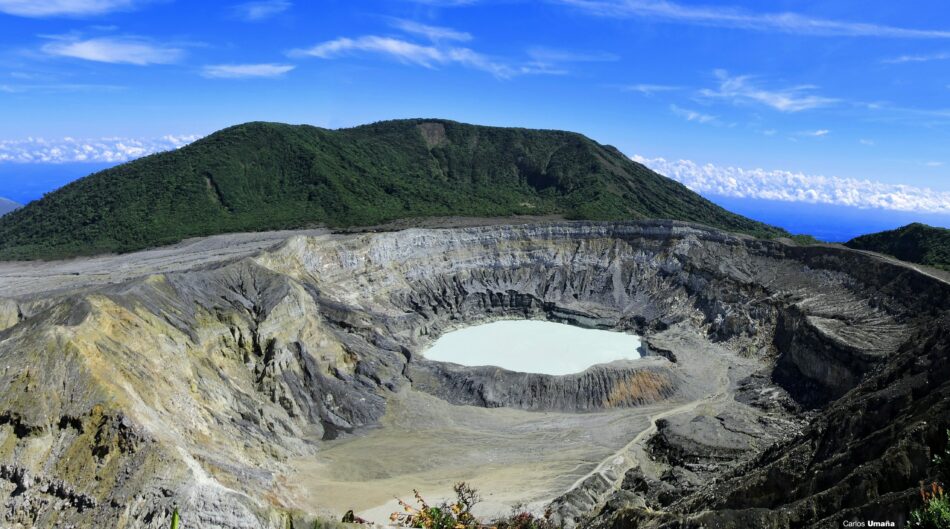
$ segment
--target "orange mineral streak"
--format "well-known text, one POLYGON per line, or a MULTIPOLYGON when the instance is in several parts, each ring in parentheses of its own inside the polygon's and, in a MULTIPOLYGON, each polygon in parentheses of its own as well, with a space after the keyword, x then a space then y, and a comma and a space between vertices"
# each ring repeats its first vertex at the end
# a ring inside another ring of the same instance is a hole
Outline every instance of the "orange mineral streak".
POLYGON ((609 408, 647 404, 659 401, 672 395, 674 388, 668 375, 646 370, 637 371, 622 379, 618 380, 609 393, 604 401, 604 407, 609 408))

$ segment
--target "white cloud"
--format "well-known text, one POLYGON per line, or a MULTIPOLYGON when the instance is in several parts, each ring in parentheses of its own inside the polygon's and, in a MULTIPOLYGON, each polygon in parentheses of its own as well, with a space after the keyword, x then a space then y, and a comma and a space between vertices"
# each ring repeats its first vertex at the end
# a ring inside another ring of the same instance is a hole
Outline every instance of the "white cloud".
POLYGON ((936 61, 950 59, 950 52, 942 52, 938 53, 921 55, 904 55, 883 60, 884 63, 893 64, 936 61))
POLYGON ((781 170, 747 169, 706 164, 701 165, 689 160, 669 160, 662 158, 649 159, 636 154, 632 159, 647 166, 656 171, 682 183, 694 191, 706 195, 716 195, 729 197, 829 204, 865 208, 879 208, 891 210, 950 214, 950 192, 942 192, 920 187, 846 178, 821 176, 781 170))
POLYGON ((859 139, 859 143, 863 145, 870 146, 876 145, 874 141, 869 139, 859 139))
POLYGON ((944 165, 944 163, 940 161, 929 161, 924 163, 925 166, 930 167, 940 167, 944 165))
POLYGON ((440 66, 457 65, 487 72, 498 78, 506 79, 521 75, 563 75, 570 72, 562 66, 567 63, 619 60, 617 55, 600 52, 577 52, 541 47, 533 47, 526 50, 528 60, 516 61, 493 58, 467 47, 463 47, 455 43, 473 40, 473 36, 469 33, 446 27, 428 25, 404 19, 393 19, 392 26, 407 34, 424 38, 429 42, 419 43, 403 38, 388 36, 366 35, 354 38, 343 37, 323 42, 309 48, 290 50, 289 56, 332 59, 355 54, 370 54, 381 55, 403 63, 434 69, 440 66))
POLYGON ((670 110, 676 115, 690 121, 706 124, 717 123, 717 117, 677 106, 676 104, 670 105, 670 110))
POLYGON ((415 44, 399 39, 375 36, 364 36, 354 39, 343 37, 318 44, 308 49, 296 50, 292 53, 296 55, 316 57, 326 59, 334 58, 353 52, 369 52, 387 55, 403 62, 407 62, 431 68, 436 63, 447 62, 446 58, 442 51, 432 46, 415 44))
POLYGON ((950 31, 907 28, 885 25, 817 18, 795 13, 754 13, 732 7, 711 7, 684 5, 664 0, 557 0, 562 4, 575 7, 594 15, 617 18, 642 18, 704 26, 815 36, 875 37, 892 38, 943 39, 950 38, 950 31))
POLYGON ((427 25, 408 20, 400 19, 395 19, 392 25, 404 32, 422 36, 432 41, 468 41, 472 40, 472 35, 468 33, 445 27, 427 25))
POLYGON ((438 7, 459 7, 472 5, 476 4, 479 0, 408 0, 410 2, 438 7))
POLYGON ((295 65, 267 63, 262 64, 234 64, 208 65, 203 68, 202 75, 209 78, 227 78, 231 79, 240 78, 273 78, 282 76, 295 68, 295 65))
POLYGON ((74 58, 97 62, 138 65, 142 66, 152 64, 169 64, 177 62, 184 56, 184 51, 176 47, 154 43, 146 39, 138 37, 103 37, 91 38, 83 40, 72 36, 59 36, 53 41, 42 46, 42 51, 50 55, 74 58))
POLYGON ((621 87, 621 89, 625 91, 636 92, 646 95, 652 95, 656 93, 679 90, 680 87, 670 85, 650 84, 635 84, 621 87))
POLYGON ((570 63, 593 62, 607 62, 619 60, 619 55, 603 52, 580 52, 536 46, 528 49, 527 54, 531 60, 519 68, 517 73, 526 74, 565 75, 571 72, 564 66, 570 63))
POLYGON ((73 93, 80 92, 113 92, 124 90, 125 87, 116 85, 69 83, 51 84, 0 84, 0 92, 12 94, 34 93, 45 94, 73 93))
POLYGON ((536 46, 528 49, 528 54, 534 61, 546 63, 596 62, 612 62, 621 59, 618 55, 612 53, 602 52, 580 52, 536 46))
POLYGON ((0 13, 28 17, 81 16, 98 15, 134 7, 138 2, 134 0, 0 0, 0 13))
POLYGON ((289 53, 293 56, 307 56, 325 59, 332 59, 356 53, 365 53, 382 55, 406 64, 410 64, 430 68, 453 64, 487 72, 498 78, 510 78, 518 75, 533 74, 551 74, 562 73, 531 63, 520 65, 511 64, 490 58, 469 48, 445 46, 439 44, 423 45, 396 38, 369 35, 356 38, 343 37, 318 44, 308 49, 294 50, 289 53))
POLYGON ((290 2, 285 0, 264 0, 262 1, 255 1, 239 4, 233 7, 234 13, 240 18, 246 21, 254 22, 269 19, 286 11, 294 5, 290 2))
POLYGON ((755 82, 753 76, 730 76, 726 70, 715 70, 715 75, 719 81, 719 89, 705 89, 700 91, 701 95, 708 98, 726 99, 736 104, 753 103, 761 104, 783 112, 797 112, 831 105, 837 103, 836 99, 815 95, 811 93, 816 87, 812 85, 801 85, 775 90, 764 89, 755 82))
POLYGON ((801 135, 805 136, 818 137, 822 137, 828 135, 831 131, 827 129, 817 129, 819 130, 801 132, 801 135))
POLYGON ((78 139, 69 137, 53 140, 32 137, 24 140, 0 140, 0 162, 31 163, 100 162, 111 163, 119 163, 159 152, 176 149, 199 139, 199 135, 167 135, 160 138, 147 139, 114 137, 94 139, 78 139))

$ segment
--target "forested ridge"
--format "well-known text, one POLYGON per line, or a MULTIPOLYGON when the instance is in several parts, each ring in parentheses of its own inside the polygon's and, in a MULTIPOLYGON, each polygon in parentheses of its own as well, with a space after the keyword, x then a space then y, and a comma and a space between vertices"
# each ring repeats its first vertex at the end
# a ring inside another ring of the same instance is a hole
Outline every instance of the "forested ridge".
POLYGON ((950 271, 950 229, 934 227, 919 223, 913 223, 897 229, 860 236, 849 241, 845 244, 852 248, 874 251, 894 256, 902 260, 936 267, 950 271))
POLYGON ((341 227, 373 225, 398 219, 434 216, 562 215, 570 219, 615 220, 654 218, 685 220, 758 236, 788 236, 785 231, 726 211, 677 183, 629 159, 617 150, 571 132, 476 126, 444 120, 397 120, 338 130, 301 125, 255 122, 227 128, 178 150, 148 156, 80 179, 0 219, 0 259, 48 259, 111 252, 125 252, 174 242, 190 237, 232 232, 294 228, 318 225, 341 227))

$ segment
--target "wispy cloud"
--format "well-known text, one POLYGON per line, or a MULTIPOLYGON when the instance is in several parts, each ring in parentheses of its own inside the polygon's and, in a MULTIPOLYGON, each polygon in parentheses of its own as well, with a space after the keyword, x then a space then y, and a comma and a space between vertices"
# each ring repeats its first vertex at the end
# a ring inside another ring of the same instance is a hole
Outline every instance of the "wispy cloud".
POLYGON ((889 64, 911 63, 937 61, 950 59, 950 52, 940 52, 938 53, 915 55, 903 55, 896 57, 885 59, 882 62, 889 64))
POLYGON ((680 107, 674 104, 670 106, 670 110, 676 115, 686 120, 703 124, 710 124, 718 122, 718 118, 715 116, 680 107))
POLYGON ((179 148, 199 139, 199 135, 167 135, 159 138, 127 138, 115 137, 88 139, 65 138, 49 140, 41 138, 28 138, 24 140, 0 140, 0 162, 29 163, 103 162, 112 163, 123 162, 151 154, 179 148))
POLYGON ((636 154, 633 159, 683 184, 700 194, 745 198, 828 204, 856 207, 934 213, 950 213, 950 192, 940 192, 928 188, 846 178, 809 175, 799 172, 780 170, 747 169, 706 164, 701 165, 689 160, 669 160, 662 158, 646 158, 636 154))
POLYGON ((876 143, 872 140, 868 139, 859 139, 859 143, 866 146, 874 146, 875 144, 876 143))
POLYGON ((817 129, 819 130, 808 131, 804 131, 800 133, 801 136, 822 137, 828 135, 831 131, 827 129, 817 129))
POLYGON ((584 52, 536 46, 527 49, 527 54, 530 59, 525 65, 520 68, 521 73, 529 73, 555 75, 565 75, 570 73, 569 65, 573 63, 596 62, 610 62, 619 60, 619 56, 605 52, 584 52))
POLYGON ((591 62, 610 62, 617 61, 621 58, 614 53, 604 52, 582 52, 536 46, 528 49, 527 53, 533 60, 548 63, 568 63, 591 62))
POLYGON ((393 26, 406 33, 422 36, 431 41, 461 41, 463 42, 472 40, 472 35, 466 32, 460 31, 446 27, 428 25, 409 20, 401 19, 394 19, 393 26))
POLYGON ((652 95, 657 93, 673 91, 681 89, 681 87, 671 85, 649 84, 635 84, 633 85, 628 85, 620 87, 622 91, 636 92, 645 95, 652 95))
POLYGON ((0 0, 0 13, 19 16, 36 18, 62 16, 84 16, 99 15, 115 11, 130 9, 144 2, 133 0, 0 0))
POLYGON ((413 3, 428 5, 436 7, 459 7, 477 4, 479 0, 406 0, 413 3))
POLYGON ((183 49, 174 46, 156 43, 144 38, 131 36, 121 37, 100 37, 84 39, 73 36, 56 36, 53 41, 42 46, 42 51, 47 54, 55 56, 75 58, 90 61, 119 64, 130 64, 143 66, 153 64, 169 64, 177 62, 182 59, 185 53, 183 49))
POLYGON ((310 48, 291 51, 292 55, 315 57, 325 59, 330 59, 355 52, 367 52, 385 55, 403 62, 410 63, 430 68, 439 63, 449 62, 448 58, 442 51, 435 47, 427 45, 421 45, 394 38, 369 35, 356 38, 343 37, 318 44, 310 48))
POLYGON ((572 6, 594 15, 616 18, 644 18, 685 24, 813 36, 872 37, 922 39, 950 39, 950 31, 912 28, 819 18, 789 12, 779 13, 755 13, 734 7, 685 5, 663 0, 557 0, 562 4, 572 6))
POLYGON ((487 72, 498 78, 505 79, 520 75, 561 73, 537 68, 531 63, 521 65, 500 61, 464 47, 444 46, 438 43, 428 44, 420 44, 396 38, 368 35, 355 38, 343 37, 318 44, 310 48, 290 51, 290 56, 313 57, 324 59, 332 59, 352 54, 361 53, 381 55, 400 62, 430 68, 448 65, 457 65, 487 72))
POLYGON ((737 104, 752 103, 761 104, 783 112, 798 112, 831 105, 837 103, 837 99, 820 96, 812 93, 817 87, 810 85, 801 85, 780 89, 767 89, 759 86, 753 76, 731 76, 726 70, 715 70, 715 75, 720 83, 717 89, 704 89, 700 91, 700 95, 709 98, 725 99, 737 104))
POLYGON ((293 5, 290 1, 284 0, 265 0, 246 2, 233 6, 233 11, 236 16, 246 21, 253 22, 265 20, 280 14, 290 9, 293 5))
POLYGON ((224 78, 228 79, 249 78, 273 78, 280 77, 295 68, 295 65, 268 63, 261 64, 234 64, 208 65, 203 68, 202 75, 209 78, 224 78))
POLYGON ((69 83, 48 83, 46 84, 0 84, 0 92, 11 94, 28 94, 32 93, 43 94, 54 94, 84 92, 114 92, 126 89, 125 87, 117 85, 97 84, 69 83))

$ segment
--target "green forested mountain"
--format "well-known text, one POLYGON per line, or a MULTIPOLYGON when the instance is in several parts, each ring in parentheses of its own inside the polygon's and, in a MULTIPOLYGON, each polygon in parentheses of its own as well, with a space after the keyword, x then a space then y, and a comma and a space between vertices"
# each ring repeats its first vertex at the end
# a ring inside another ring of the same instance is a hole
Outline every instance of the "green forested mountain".
POLYGON ((905 261, 932 266, 950 271, 950 229, 934 227, 919 223, 913 223, 906 226, 893 230, 860 236, 844 243, 851 248, 868 250, 891 255, 905 261))
POLYGON ((0 219, 0 259, 56 258, 106 252, 124 252, 174 242, 188 237, 240 231, 254 231, 321 224, 333 227, 371 225, 402 218, 429 216, 491 216, 560 214, 573 219, 627 219, 660 218, 693 221, 724 229, 762 236, 788 235, 784 231, 726 211, 682 186, 629 159, 613 147, 601 145, 579 134, 569 132, 476 126, 441 120, 397 120, 338 130, 258 122, 229 127, 179 150, 146 157, 78 180, 0 219))

